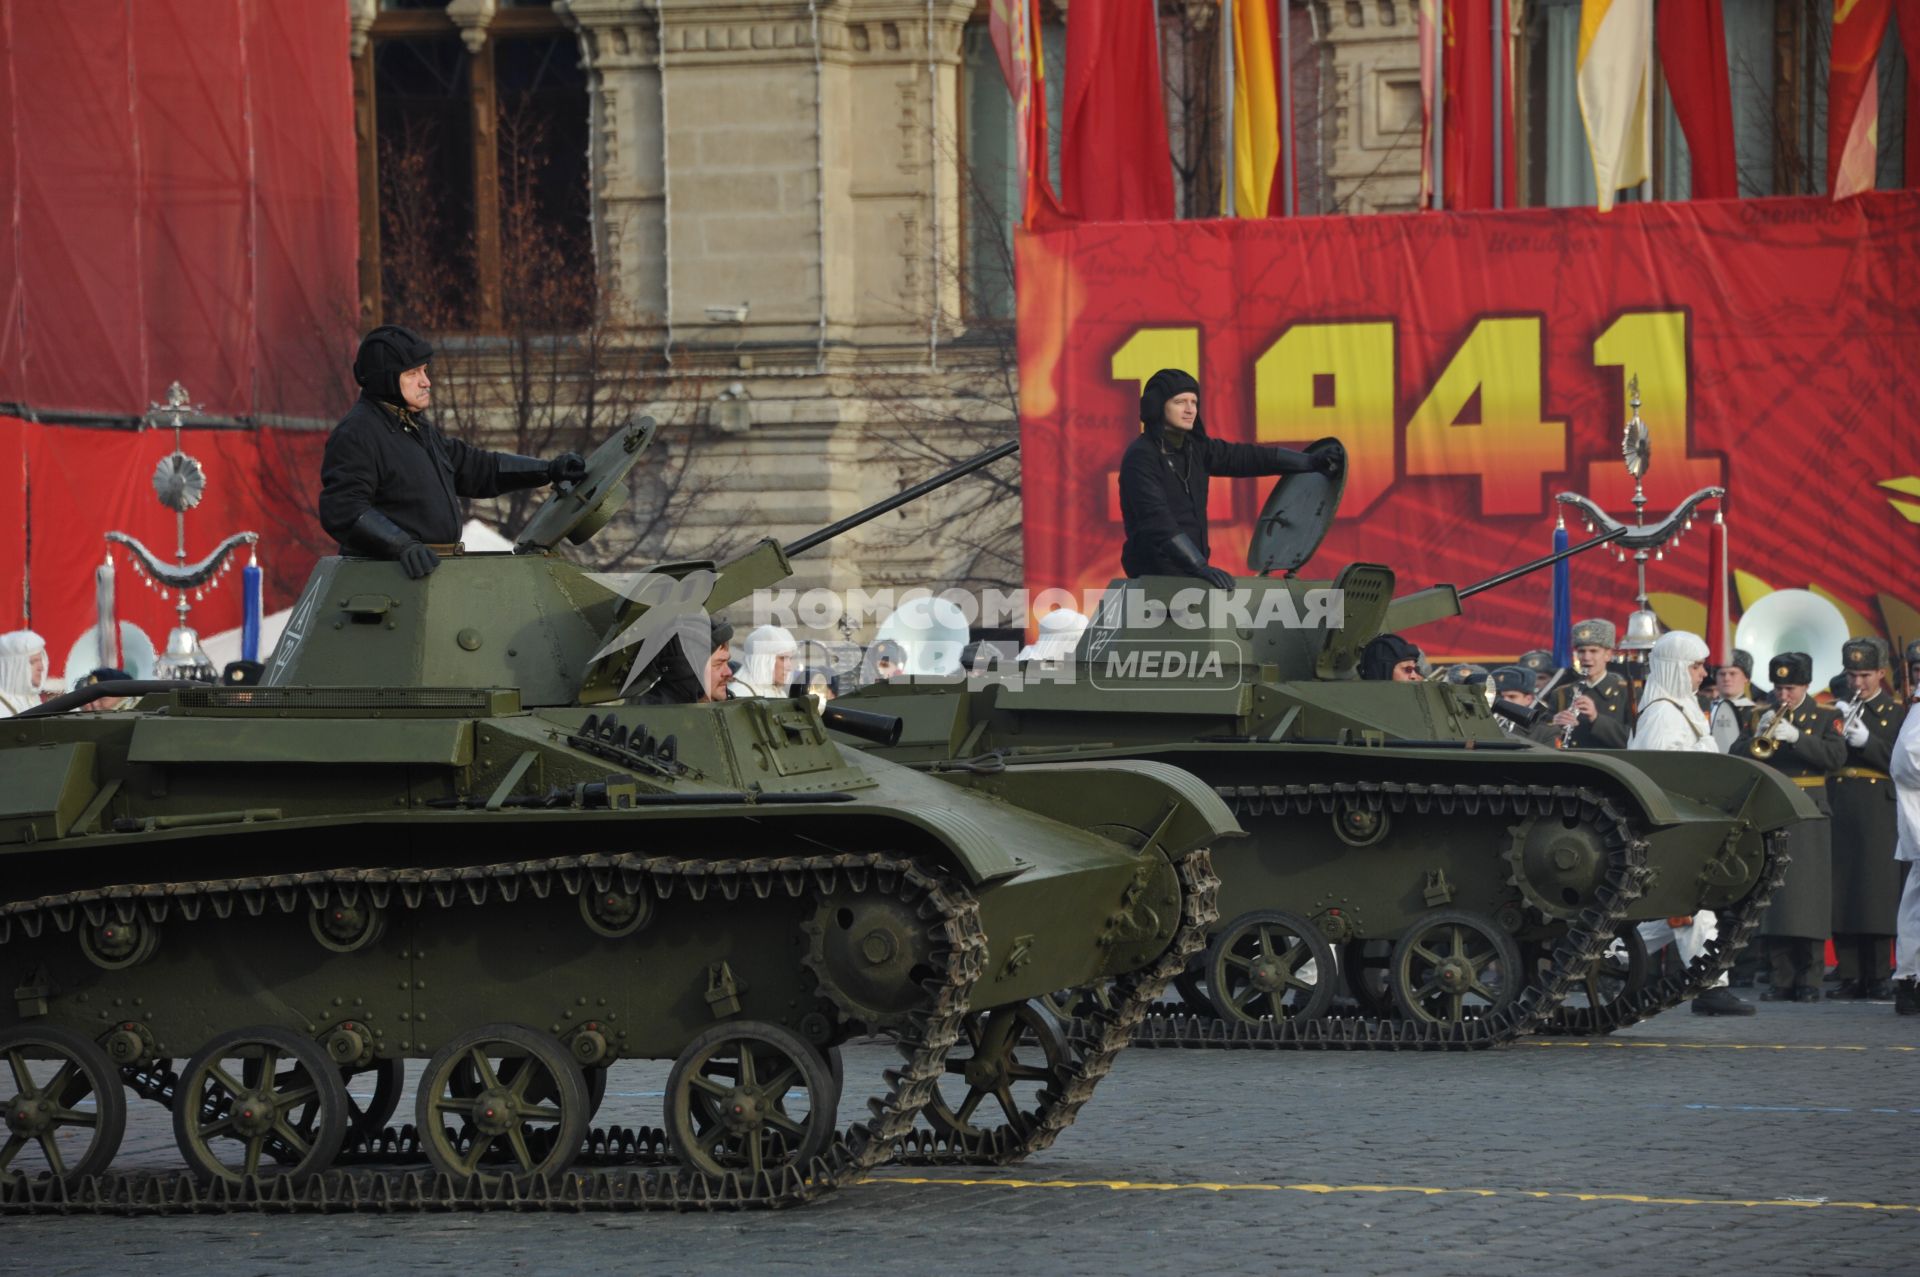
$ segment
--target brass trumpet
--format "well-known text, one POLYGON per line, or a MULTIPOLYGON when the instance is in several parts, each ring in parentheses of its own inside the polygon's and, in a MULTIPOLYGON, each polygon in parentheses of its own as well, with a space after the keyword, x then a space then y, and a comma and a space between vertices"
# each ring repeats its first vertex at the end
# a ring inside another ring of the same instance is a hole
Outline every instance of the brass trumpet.
POLYGON ((1784 710, 1774 710, 1769 713, 1766 728, 1750 743, 1750 753, 1753 758, 1763 761, 1769 759, 1778 751, 1782 743, 1776 736, 1777 727, 1786 721, 1784 710))

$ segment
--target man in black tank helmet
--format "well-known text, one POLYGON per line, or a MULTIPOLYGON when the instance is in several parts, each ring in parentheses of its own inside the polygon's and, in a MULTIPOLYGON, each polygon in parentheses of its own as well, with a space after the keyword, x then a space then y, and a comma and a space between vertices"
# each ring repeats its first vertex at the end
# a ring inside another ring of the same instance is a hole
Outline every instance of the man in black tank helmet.
POLYGON ((460 498, 489 497, 553 483, 578 483, 586 474, 585 461, 571 451, 549 461, 481 450, 442 434, 424 414, 431 401, 431 382, 425 367, 433 352, 429 343, 408 328, 389 325, 373 329, 362 341, 352 369, 363 394, 330 435, 323 454, 319 514, 324 529, 337 540, 342 555, 397 559, 410 577, 418 580, 434 571, 440 559, 431 547, 459 542, 463 522, 460 498))
POLYGON ((1199 386, 1194 377, 1179 369, 1162 369, 1147 380, 1140 399, 1141 434, 1127 446, 1121 462, 1119 490, 1125 533, 1121 564, 1127 576, 1184 575, 1199 578, 1220 589, 1232 589, 1233 575, 1208 563, 1207 509, 1209 480, 1215 474, 1237 477, 1314 472, 1334 473, 1339 463, 1335 455, 1315 455, 1276 446, 1225 442, 1208 436, 1199 413, 1199 386))

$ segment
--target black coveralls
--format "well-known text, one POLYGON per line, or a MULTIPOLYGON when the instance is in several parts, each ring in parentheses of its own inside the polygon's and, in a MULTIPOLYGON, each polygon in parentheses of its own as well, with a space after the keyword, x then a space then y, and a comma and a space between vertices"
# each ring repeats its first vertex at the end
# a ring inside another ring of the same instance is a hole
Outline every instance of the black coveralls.
POLYGON ((508 454, 489 452, 444 435, 421 414, 401 411, 364 394, 330 434, 323 454, 319 514, 323 527, 339 544, 341 554, 377 554, 379 547, 359 544, 350 531, 365 510, 376 509, 404 531, 430 546, 459 542, 463 525, 460 497, 484 498, 548 483, 546 464, 508 454))
POLYGON ((1275 446, 1226 442, 1208 437, 1201 416, 1178 447, 1168 447, 1166 437, 1175 432, 1164 424, 1164 404, 1175 394, 1198 388, 1191 379, 1163 384, 1164 372, 1151 380, 1141 402, 1142 433, 1128 444, 1120 463, 1119 492, 1125 535, 1121 566, 1128 577, 1187 574, 1187 569, 1169 553, 1168 543, 1182 532, 1190 537, 1204 559, 1210 555, 1206 515, 1209 479, 1215 474, 1238 477, 1312 472, 1316 466, 1307 453, 1275 446))

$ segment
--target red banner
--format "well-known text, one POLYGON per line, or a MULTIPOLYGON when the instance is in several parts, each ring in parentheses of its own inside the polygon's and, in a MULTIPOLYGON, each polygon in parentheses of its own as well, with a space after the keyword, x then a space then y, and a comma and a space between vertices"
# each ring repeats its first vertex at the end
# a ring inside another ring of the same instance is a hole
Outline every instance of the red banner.
MULTIPOLYGON (((28 626, 47 639, 53 676, 64 676, 72 646, 96 625, 95 572, 111 549, 115 566, 116 618, 137 625, 155 647, 163 647, 175 619, 173 600, 137 575, 127 548, 106 541, 108 530, 129 534, 170 565, 176 558, 175 516, 157 501, 151 481, 156 465, 174 449, 171 429, 128 430, 46 425, 0 415, 0 631, 28 626)), ((325 434, 319 431, 189 429, 182 432, 182 447, 205 469, 206 496, 185 518, 187 560, 197 562, 232 532, 259 532, 258 552, 265 575, 265 611, 289 606, 327 541, 307 512, 325 434)), ((244 548, 234 558, 234 570, 193 602, 189 622, 203 637, 240 625, 242 614, 239 568, 249 560, 244 548)))
POLYGON ((358 215, 347 14, 343 5, 250 0, 68 0, 55 4, 0 0, 0 89, 11 109, 0 143, 0 212, 9 227, 0 240, 0 401, 38 413, 137 418, 178 379, 212 416, 332 421, 340 410, 354 338, 358 215))
MULTIPOLYGON (((1356 559, 1394 566, 1404 590, 1440 581, 1463 586, 1550 551, 1556 492, 1580 491, 1629 521, 1633 488, 1619 457, 1627 380, 1637 375, 1653 444, 1648 513, 1657 516, 1703 485, 1725 485, 1731 564, 1743 603, 1770 589, 1811 587, 1834 598, 1854 631, 1920 638, 1920 589, 1912 575, 1920 478, 1920 195, 1902 191, 1834 204, 1820 198, 1627 205, 1608 213, 1562 210, 1080 226, 1022 234, 1018 243, 1026 570, 1029 588, 1096 589, 1119 573, 1118 458, 1137 427, 1139 382, 1166 365, 1195 371, 1210 434, 1291 446, 1339 435, 1353 459, 1339 520, 1304 575, 1326 577, 1356 559)), ((1549 643, 1550 583, 1545 571, 1471 600, 1463 618, 1422 628, 1417 638, 1431 654, 1504 659, 1549 643)), ((1649 567, 1649 588, 1669 625, 1699 631, 1705 624, 1708 537, 1703 529, 1649 567)), ((1244 572, 1248 529, 1272 480, 1215 480, 1212 511, 1214 562, 1244 572)), ((1574 560, 1574 615, 1624 618, 1634 596, 1634 569, 1596 553, 1574 560)))

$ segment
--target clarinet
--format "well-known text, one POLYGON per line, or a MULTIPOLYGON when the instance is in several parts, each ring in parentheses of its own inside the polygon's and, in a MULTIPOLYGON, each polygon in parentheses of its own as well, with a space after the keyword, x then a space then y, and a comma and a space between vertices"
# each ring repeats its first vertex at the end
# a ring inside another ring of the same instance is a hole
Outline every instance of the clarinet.
MULTIPOLYGON (((1572 712, 1572 703, 1581 693, 1585 685, 1585 671, 1579 660, 1576 656, 1572 663, 1572 667, 1578 678, 1573 686, 1568 709, 1572 712)), ((1576 712, 1576 721, 1562 727, 1557 747, 1563 750, 1572 748, 1573 737, 1578 725, 1576 712)))

